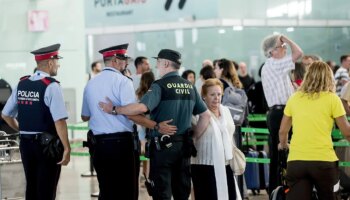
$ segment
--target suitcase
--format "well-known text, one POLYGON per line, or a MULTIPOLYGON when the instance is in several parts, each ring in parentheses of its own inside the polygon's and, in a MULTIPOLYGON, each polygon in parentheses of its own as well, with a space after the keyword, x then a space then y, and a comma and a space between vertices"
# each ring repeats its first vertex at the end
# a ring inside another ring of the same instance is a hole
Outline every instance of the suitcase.
MULTIPOLYGON (((264 189, 268 188, 269 182, 269 164, 267 163, 259 163, 259 173, 260 189, 264 189)), ((258 157, 261 158, 268 158, 268 157, 265 151, 259 151, 259 153, 258 157)))
POLYGON ((286 192, 285 192, 287 188, 284 186, 278 186, 277 188, 273 190, 270 196, 270 200, 285 200, 286 198, 286 192))
MULTIPOLYGON (((245 172, 244 173, 247 189, 248 189, 252 190, 253 194, 259 193, 260 189, 259 167, 259 164, 257 163, 247 163, 245 172)), ((250 150, 246 153, 246 157, 258 158, 259 153, 256 151, 250 150)))

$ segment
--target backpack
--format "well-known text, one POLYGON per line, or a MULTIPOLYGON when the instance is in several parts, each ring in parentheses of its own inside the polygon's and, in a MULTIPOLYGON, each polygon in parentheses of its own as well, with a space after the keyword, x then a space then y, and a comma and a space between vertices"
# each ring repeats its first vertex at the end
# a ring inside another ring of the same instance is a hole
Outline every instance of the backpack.
POLYGON ((231 115, 236 126, 241 126, 247 117, 248 115, 248 106, 247 108, 248 100, 247 95, 243 89, 235 88, 232 84, 228 84, 229 86, 224 90, 224 94, 222 100, 222 105, 226 106, 230 111, 231 115))

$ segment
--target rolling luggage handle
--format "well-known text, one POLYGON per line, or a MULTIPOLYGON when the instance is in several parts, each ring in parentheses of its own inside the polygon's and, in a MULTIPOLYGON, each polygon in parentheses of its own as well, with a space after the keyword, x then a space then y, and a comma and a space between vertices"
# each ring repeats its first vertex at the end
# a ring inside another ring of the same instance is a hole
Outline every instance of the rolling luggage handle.
POLYGON ((288 150, 280 150, 279 149, 278 154, 279 172, 281 176, 281 185, 274 189, 271 194, 270 196, 270 200, 285 200, 286 198, 286 194, 288 193, 289 189, 286 182, 285 177, 286 176, 287 160, 288 150))

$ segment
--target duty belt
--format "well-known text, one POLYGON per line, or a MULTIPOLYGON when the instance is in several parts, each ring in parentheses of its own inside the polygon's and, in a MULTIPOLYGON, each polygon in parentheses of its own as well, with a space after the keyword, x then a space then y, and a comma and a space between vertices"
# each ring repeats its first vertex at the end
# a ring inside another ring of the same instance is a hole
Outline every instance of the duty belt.
POLYGON ((41 135, 42 134, 38 133, 36 134, 20 134, 20 139, 29 140, 39 140, 41 135))
POLYGON ((285 105, 275 105, 269 108, 271 110, 283 110, 285 107, 285 105))
POLYGON ((116 132, 118 133, 104 134, 94 135, 94 136, 96 140, 97 141, 110 140, 127 139, 132 139, 132 132, 116 132))

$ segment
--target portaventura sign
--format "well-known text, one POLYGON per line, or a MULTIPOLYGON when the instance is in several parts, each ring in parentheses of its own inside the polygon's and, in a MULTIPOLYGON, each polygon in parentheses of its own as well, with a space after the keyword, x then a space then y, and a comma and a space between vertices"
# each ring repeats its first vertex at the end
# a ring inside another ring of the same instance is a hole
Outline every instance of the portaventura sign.
POLYGON ((177 22, 181 19, 192 19, 194 15, 196 19, 202 19, 200 18, 210 19, 214 17, 216 8, 213 12, 207 12, 208 8, 200 5, 211 5, 217 0, 85 0, 85 20, 87 28, 114 27, 124 25, 129 25, 148 24, 164 22, 177 22))
POLYGON ((134 15, 135 11, 135 6, 142 6, 146 4, 148 0, 94 0, 94 8, 97 9, 104 9, 105 11, 105 16, 108 17, 114 17, 127 16, 134 15))
POLYGON ((94 5, 96 8, 99 7, 106 7, 123 6, 139 4, 144 4, 148 1, 146 0, 94 0, 94 5))

